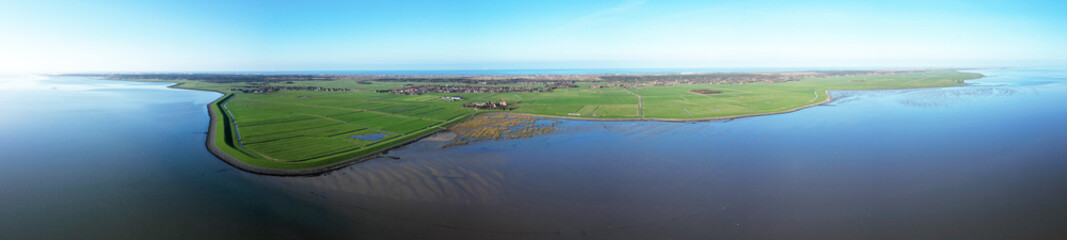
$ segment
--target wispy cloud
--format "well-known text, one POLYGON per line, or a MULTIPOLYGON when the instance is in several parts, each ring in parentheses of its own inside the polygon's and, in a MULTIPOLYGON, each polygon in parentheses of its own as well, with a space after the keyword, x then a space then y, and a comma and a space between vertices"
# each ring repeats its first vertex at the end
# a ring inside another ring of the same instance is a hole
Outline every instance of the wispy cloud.
POLYGON ((636 1, 627 1, 609 8, 601 9, 591 12, 590 13, 577 18, 561 27, 565 29, 568 28, 580 27, 594 25, 619 19, 621 14, 628 13, 646 3, 644 0, 638 0, 636 1))
POLYGON ((636 1, 628 1, 610 8, 598 10, 588 15, 587 17, 596 17, 607 16, 624 12, 638 7, 646 3, 646 1, 642 0, 636 1))

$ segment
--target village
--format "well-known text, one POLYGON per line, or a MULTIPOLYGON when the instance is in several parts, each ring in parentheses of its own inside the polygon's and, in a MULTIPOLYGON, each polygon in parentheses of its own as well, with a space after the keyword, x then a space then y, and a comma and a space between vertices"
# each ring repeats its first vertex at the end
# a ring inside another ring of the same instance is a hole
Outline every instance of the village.
POLYGON ((350 90, 346 88, 334 88, 322 87, 300 86, 278 86, 252 85, 251 84, 252 88, 234 88, 229 90, 236 93, 267 93, 276 92, 282 90, 316 91, 337 92, 349 92, 350 90))
POLYGON ((922 70, 910 69, 900 70, 865 70, 821 71, 775 72, 729 73, 709 73, 687 74, 639 74, 629 75, 625 74, 598 76, 601 80, 611 84, 591 85, 591 89, 604 88, 632 88, 652 86, 669 86, 679 84, 736 84, 759 83, 775 83, 799 81, 803 79, 827 77, 858 76, 870 76, 917 72, 922 70))
POLYGON ((380 93, 389 93, 405 95, 420 95, 426 93, 489 93, 512 92, 541 92, 543 88, 535 87, 522 87, 500 86, 486 86, 464 85, 407 85, 404 87, 399 89, 377 90, 380 93))
POLYGON ((637 83, 629 84, 621 83, 613 84, 591 85, 589 87, 590 89, 609 88, 635 88, 639 87, 658 86, 668 86, 678 84, 678 82, 665 82, 656 81, 648 83, 637 83))
POLYGON ((812 75, 801 74, 799 75, 765 75, 759 74, 733 75, 718 74, 714 75, 675 75, 653 76, 619 77, 620 78, 605 77, 605 79, 610 79, 616 83, 593 85, 588 86, 591 89, 608 88, 634 88, 656 86, 670 86, 678 84, 736 84, 757 83, 759 82, 768 83, 798 81, 806 77, 812 77, 812 75))
POLYGON ((472 102, 464 103, 462 107, 488 110, 513 110, 517 107, 513 106, 509 106, 505 99, 497 99, 498 102, 489 101, 483 102, 472 102))

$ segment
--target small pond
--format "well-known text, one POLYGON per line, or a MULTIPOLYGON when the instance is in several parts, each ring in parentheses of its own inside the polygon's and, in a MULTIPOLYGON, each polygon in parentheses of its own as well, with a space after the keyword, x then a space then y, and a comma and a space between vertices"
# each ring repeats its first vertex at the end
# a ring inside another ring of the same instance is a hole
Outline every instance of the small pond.
POLYGON ((349 138, 367 141, 377 141, 387 136, 386 134, 382 133, 376 133, 374 134, 354 135, 349 137, 349 138))

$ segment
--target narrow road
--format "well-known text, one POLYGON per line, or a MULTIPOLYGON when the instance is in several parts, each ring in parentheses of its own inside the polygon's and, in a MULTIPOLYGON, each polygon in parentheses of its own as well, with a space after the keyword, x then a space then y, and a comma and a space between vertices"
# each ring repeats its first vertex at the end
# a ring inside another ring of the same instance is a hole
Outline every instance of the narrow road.
POLYGON ((639 102, 638 105, 637 115, 641 118, 644 118, 643 111, 643 101, 641 96, 634 93, 628 89, 626 88, 622 88, 630 94, 635 96, 637 97, 639 102))
POLYGON ((237 137, 236 141, 239 147, 247 151, 269 160, 274 161, 280 162, 284 162, 284 160, 269 157, 247 148, 243 145, 243 141, 239 132, 236 120, 229 110, 226 106, 232 98, 225 100, 220 107, 223 112, 230 117, 233 130, 237 137))

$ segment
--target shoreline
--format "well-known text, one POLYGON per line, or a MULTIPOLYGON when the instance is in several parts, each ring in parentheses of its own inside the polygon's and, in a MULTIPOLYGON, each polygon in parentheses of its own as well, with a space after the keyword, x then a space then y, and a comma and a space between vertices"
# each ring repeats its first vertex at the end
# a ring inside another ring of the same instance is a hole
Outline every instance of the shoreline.
MULTIPOLYGON (((380 157, 388 151, 400 148, 448 129, 443 127, 415 138, 357 157, 317 167, 296 169, 285 169, 267 168, 253 165, 240 160, 219 149, 215 143, 216 139, 217 117, 213 106, 229 94, 220 91, 204 89, 184 88, 180 87, 184 83, 174 83, 166 87, 176 89, 213 92, 223 94, 207 105, 209 118, 208 135, 205 140, 206 146, 211 153, 228 164, 243 171, 255 174, 289 177, 300 176, 312 176, 326 174, 332 171, 357 163, 380 157)), ((823 90, 827 97, 822 101, 780 111, 727 116, 682 119, 666 118, 620 118, 616 119, 606 118, 589 118, 506 112, 510 114, 526 115, 547 118, 587 121, 649 121, 672 122, 694 122, 716 120, 726 120, 789 113, 831 102, 835 99, 828 92, 833 91, 858 91, 914 89, 965 86, 967 79, 960 84, 948 86, 899 88, 873 89, 843 90, 823 90)), ((471 117, 483 114, 500 112, 481 112, 471 115, 471 117)))
POLYGON ((223 94, 211 102, 207 104, 209 119, 209 125, 205 144, 211 153, 224 162, 233 167, 249 173, 283 177, 315 176, 325 174, 337 169, 343 168, 349 165, 384 156, 389 151, 402 147, 438 133, 447 130, 447 128, 439 128, 436 130, 425 134, 379 150, 374 151, 358 157, 352 158, 321 166, 308 168, 292 169, 285 169, 269 168, 253 165, 235 158, 219 148, 216 143, 217 115, 214 105, 228 96, 228 94, 213 90, 188 88, 184 88, 178 87, 183 83, 176 83, 166 86, 169 88, 187 90, 213 92, 223 94))
POLYGON ((207 104, 209 119, 209 128, 205 142, 208 151, 224 162, 233 167, 249 173, 283 177, 315 176, 324 174, 347 166, 353 164, 380 157, 386 152, 404 146, 435 134, 447 128, 442 128, 419 137, 414 138, 395 145, 372 152, 362 156, 312 168, 288 169, 265 168, 247 163, 232 156, 220 149, 216 144, 217 114, 215 110, 214 105, 228 96, 228 94, 212 90, 185 88, 176 87, 182 83, 176 83, 166 86, 169 88, 198 91, 203 91, 224 94, 207 104))
MULTIPOLYGON (((320 175, 343 167, 356 162, 354 159, 338 162, 346 164, 332 164, 318 167, 298 169, 283 169, 267 168, 253 165, 240 160, 219 149, 215 143, 217 134, 216 133, 218 119, 214 106, 229 95, 219 91, 204 89, 185 88, 179 87, 184 83, 174 83, 166 87, 168 88, 186 90, 210 92, 218 93, 223 95, 206 104, 209 117, 209 123, 207 135, 205 142, 208 151, 224 162, 233 167, 249 173, 274 176, 307 176, 320 175)), ((375 155, 363 156, 366 157, 375 155)))
MULTIPOLYGON (((966 81, 976 79, 966 79, 963 83, 955 85, 945 86, 919 87, 891 88, 867 89, 835 90, 824 90, 824 94, 828 97, 822 101, 785 110, 763 113, 744 114, 740 115, 712 117, 694 118, 604 118, 588 118, 564 116, 547 115, 526 113, 504 112, 505 113, 550 118, 591 121, 649 121, 672 122, 691 122, 717 120, 723 120, 770 115, 789 113, 831 102, 834 98, 828 93, 831 91, 868 91, 891 90, 924 89, 933 88, 954 87, 970 85, 966 81)), ((495 113, 502 113, 500 112, 492 112, 495 113)), ((977 79, 985 78, 983 77, 977 79)))

